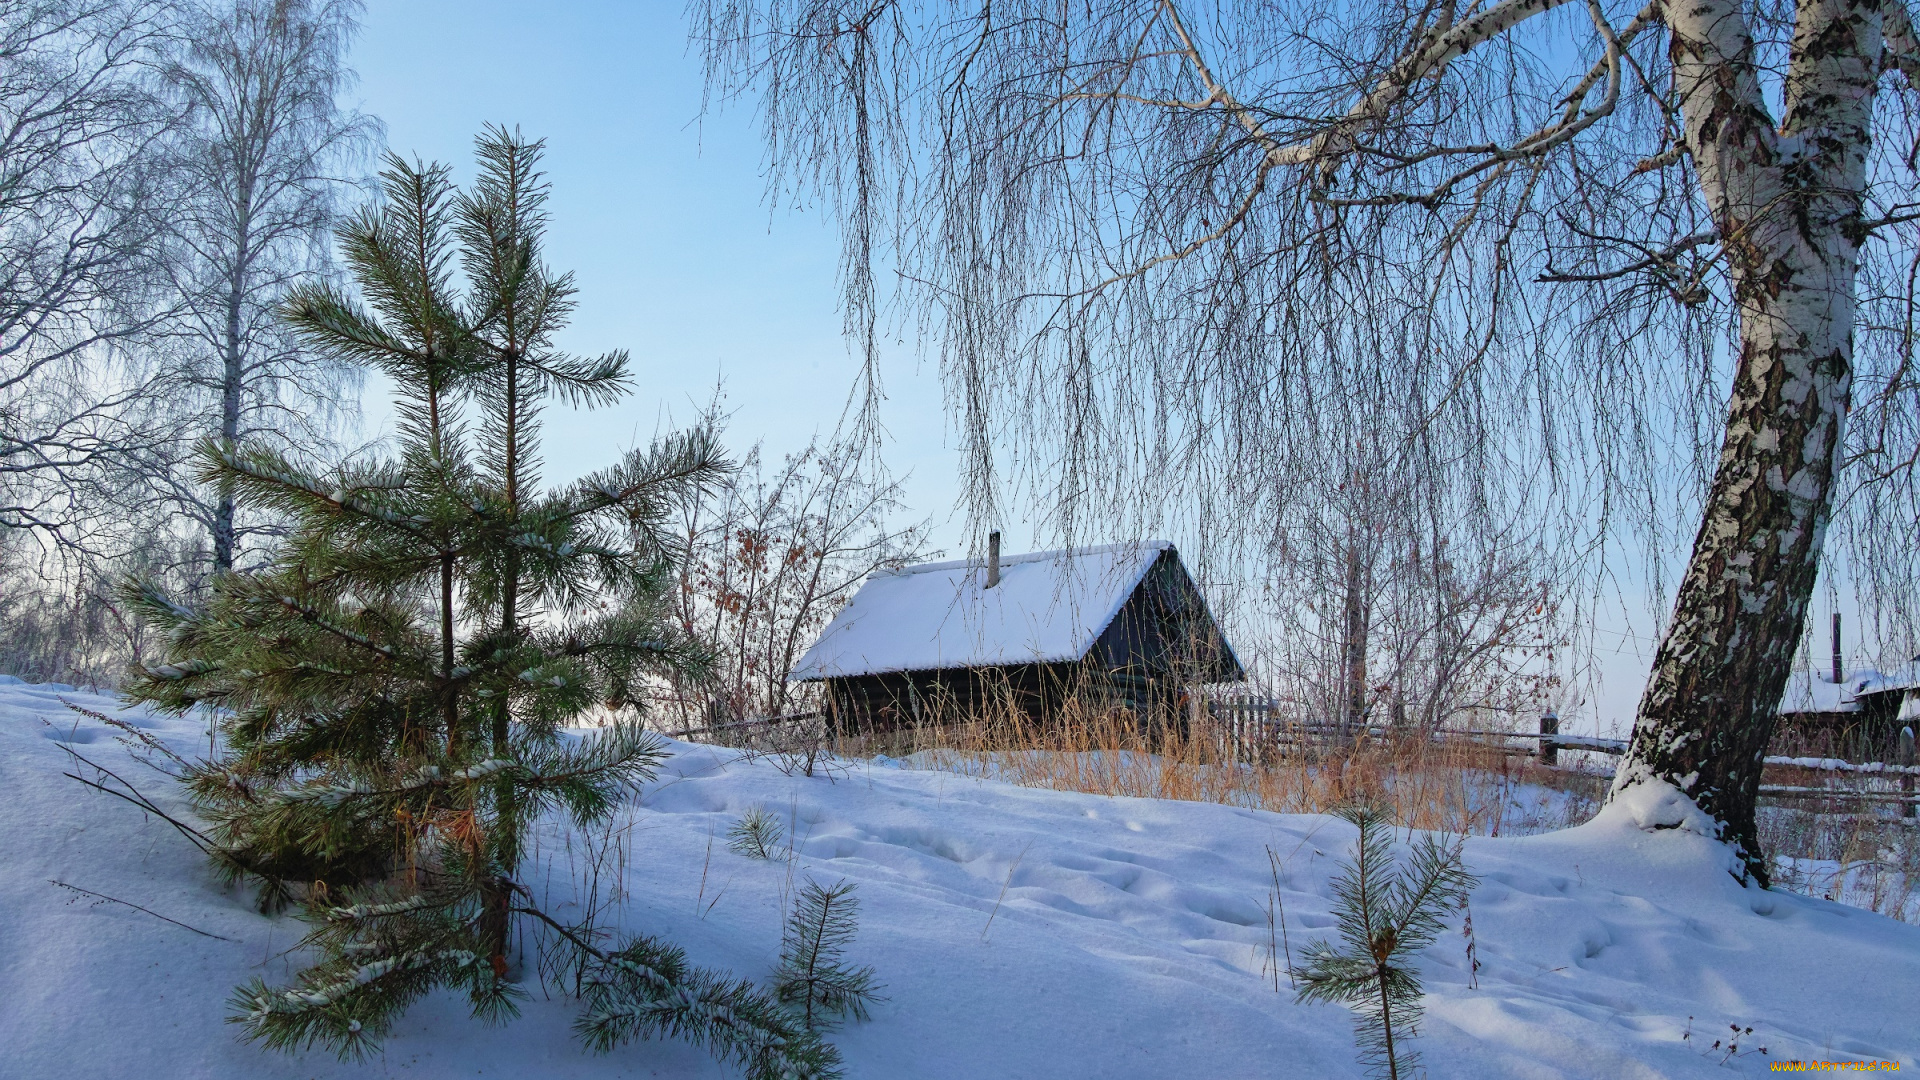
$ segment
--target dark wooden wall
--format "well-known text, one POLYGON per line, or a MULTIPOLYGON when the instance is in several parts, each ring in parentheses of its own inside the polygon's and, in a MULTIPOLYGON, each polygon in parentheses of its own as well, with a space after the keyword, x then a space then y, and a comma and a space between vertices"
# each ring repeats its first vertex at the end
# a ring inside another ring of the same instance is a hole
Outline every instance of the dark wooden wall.
POLYGON ((1184 684, 1238 682, 1246 675, 1176 554, 1170 549, 1161 554, 1090 651, 1089 661, 1109 672, 1158 681, 1170 679, 1184 684))
POLYGON ((1832 757, 1858 761, 1891 761, 1901 725, 1897 719, 1906 690, 1893 690, 1859 696, 1861 710, 1854 712, 1814 712, 1781 714, 1768 753, 1796 756, 1832 757))

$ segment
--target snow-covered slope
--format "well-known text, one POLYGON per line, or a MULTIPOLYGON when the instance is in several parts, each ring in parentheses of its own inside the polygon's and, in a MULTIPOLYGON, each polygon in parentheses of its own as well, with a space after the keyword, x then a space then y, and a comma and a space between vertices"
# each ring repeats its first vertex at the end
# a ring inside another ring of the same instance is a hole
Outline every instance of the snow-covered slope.
MULTIPOLYGON (((1332 1005, 1302 1006, 1267 972, 1268 845, 1285 860, 1281 891, 1292 950, 1331 926, 1328 881, 1353 832, 1341 822, 1204 804, 1102 798, 889 767, 857 766, 831 779, 793 777, 725 751, 687 746, 631 810, 602 873, 628 890, 621 920, 682 942, 697 962, 759 976, 774 962, 789 868, 728 853, 724 833, 747 808, 764 806, 795 826, 793 876, 857 881, 864 904, 853 960, 877 967, 887 998, 870 1021, 837 1034, 852 1078, 1357 1077, 1348 1015, 1332 1005)), ((1579 828, 1543 836, 1472 840, 1466 856, 1484 881, 1472 901, 1481 968, 1478 990, 1468 988, 1462 937, 1450 935, 1423 957, 1430 1015, 1419 1043, 1434 1078, 1711 1076, 1766 1072, 1770 1059, 1885 1060, 1920 1068, 1920 929, 1832 903, 1738 888, 1714 844, 1681 830, 1646 832, 1623 807, 1579 828), (1753 1028, 1769 1057, 1701 1053, 1730 1024, 1753 1028)), ((111 729, 65 710, 58 697, 110 711, 108 698, 0 681, 0 1077, 129 1080, 346 1077, 726 1077, 723 1068, 678 1043, 637 1044, 600 1058, 582 1053, 567 1033, 573 1005, 538 993, 519 1022, 487 1030, 445 998, 416 1007, 372 1063, 344 1067, 321 1053, 289 1058, 236 1043, 222 1017, 229 988, 253 975, 284 979, 299 924, 254 913, 245 895, 215 886, 198 855, 165 825, 67 778, 69 746, 168 801, 164 777, 130 761, 111 729), (95 906, 48 879, 111 895, 230 941, 215 940, 116 904, 95 906)), ((594 857, 581 836, 544 835, 533 883, 566 916, 569 878, 594 857)), ((206 736, 193 722, 132 717, 186 753, 206 736)))

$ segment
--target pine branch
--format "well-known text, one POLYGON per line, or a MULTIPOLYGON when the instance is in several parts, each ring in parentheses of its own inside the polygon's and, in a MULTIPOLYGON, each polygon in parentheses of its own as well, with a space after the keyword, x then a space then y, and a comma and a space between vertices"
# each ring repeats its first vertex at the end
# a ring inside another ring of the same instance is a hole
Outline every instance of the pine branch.
POLYGON ((435 986, 478 978, 498 982, 486 968, 482 954, 470 948, 419 948, 383 955, 357 963, 338 962, 307 968, 296 987, 276 990, 257 978, 235 991, 230 1001, 229 1021, 243 1026, 245 1038, 281 1050, 306 1050, 318 1045, 331 1049, 344 1061, 359 1061, 378 1051, 377 1037, 387 1032, 400 1012, 435 986))
POLYGON ((668 751, 661 737, 632 723, 618 723, 567 747, 523 745, 519 752, 526 772, 519 786, 533 798, 536 807, 557 799, 577 822, 583 825, 601 818, 611 811, 614 799, 623 792, 634 791, 654 778, 668 751))
POLYGON ((879 1000, 872 967, 848 968, 843 956, 857 930, 857 906, 852 883, 842 881, 829 888, 809 879, 803 888, 785 929, 780 964, 774 975, 775 995, 781 1003, 796 1008, 808 1030, 827 1030, 846 1017, 863 1021, 869 1018, 869 1006, 879 1000))
POLYGON ((559 397, 570 407, 590 407, 613 403, 630 391, 629 356, 627 350, 617 350, 594 357, 580 357, 557 355, 545 356, 538 364, 538 368, 550 380, 550 384, 559 397))
POLYGON ((365 636, 340 625, 319 609, 291 595, 281 595, 275 599, 286 610, 312 625, 329 633, 343 641, 373 653, 385 659, 393 659, 395 654, 391 646, 376 642, 365 636))
POLYGON ((602 950, 573 930, 532 906, 515 906, 514 911, 537 918, 579 951, 588 962, 582 986, 587 1009, 575 1022, 575 1031, 590 1048, 603 1053, 632 1040, 660 1036, 682 1038, 746 1069, 750 1080, 832 1080, 841 1076, 839 1054, 746 980, 733 980, 713 971, 688 966, 683 950, 647 936, 633 938, 618 952, 602 950))

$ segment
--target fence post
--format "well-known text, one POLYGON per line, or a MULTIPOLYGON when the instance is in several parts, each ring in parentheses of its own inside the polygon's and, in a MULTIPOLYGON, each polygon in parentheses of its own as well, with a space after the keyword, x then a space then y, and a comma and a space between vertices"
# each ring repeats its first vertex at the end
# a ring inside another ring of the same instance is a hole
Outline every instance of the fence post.
MULTIPOLYGON (((1914 729, 1910 726, 1904 726, 1900 732, 1897 759, 1899 764, 1910 770, 1915 764, 1916 757, 1914 729)), ((1916 814, 1916 805, 1913 799, 1915 788, 1915 777, 1911 770, 1903 773, 1900 779, 1900 790, 1903 797, 1901 815, 1906 818, 1914 818, 1916 814)))
POLYGON ((1539 742, 1538 754, 1540 762, 1547 766, 1557 766, 1558 743, 1551 737, 1558 734, 1558 715, 1552 708, 1548 708, 1539 718, 1539 732, 1542 737, 1539 742))

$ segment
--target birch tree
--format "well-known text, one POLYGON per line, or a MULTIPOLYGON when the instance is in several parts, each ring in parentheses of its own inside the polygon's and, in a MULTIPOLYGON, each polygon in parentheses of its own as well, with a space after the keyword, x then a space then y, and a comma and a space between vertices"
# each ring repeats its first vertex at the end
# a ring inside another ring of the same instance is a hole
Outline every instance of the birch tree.
POLYGON ((163 389, 135 356, 171 313, 164 294, 162 224, 173 191, 155 150, 175 122, 144 76, 165 32, 161 5, 117 0, 5 0, 0 3, 0 529, 29 530, 56 546, 93 552, 92 527, 103 503, 117 505, 122 478, 165 447, 154 404, 163 389))
POLYGON ((715 91, 752 98, 766 127, 777 189, 829 192, 846 230, 848 322, 874 342, 874 260, 896 260, 902 312, 927 311, 973 462, 969 492, 977 516, 991 515, 1003 485, 993 448, 1019 436, 1026 477, 1051 491, 1064 521, 1087 508, 1182 499, 1219 527, 1256 528, 1234 508, 1284 498, 1269 482, 1292 473, 1291 418, 1322 408, 1317 329, 1397 307, 1416 344, 1396 361, 1396 386, 1427 418, 1420 437, 1479 451, 1490 483, 1549 492, 1571 537, 1633 532, 1659 543, 1685 507, 1692 537, 1614 793, 1667 784, 1706 811, 1749 875, 1766 880, 1753 824, 1761 761, 1837 505, 1868 535, 1913 527, 1912 503, 1838 496, 1912 476, 1911 424, 1881 424, 1880 443, 1847 442, 1856 391, 1909 402, 1915 221, 1913 85, 1920 49, 1902 0, 1362 0, 1326 6, 1123 0, 1099 4, 882 0, 700 0, 693 25, 715 91), (1860 323, 1862 299, 1892 317, 1860 323))
MULTIPOLYGON (((359 6, 346 0, 217 0, 182 12, 176 58, 165 68, 166 84, 190 121, 174 149, 171 167, 190 194, 171 221, 178 257, 171 266, 186 310, 187 364, 178 377, 204 415, 193 427, 224 445, 267 445, 305 460, 330 443, 357 384, 356 369, 303 350, 275 312, 290 287, 331 274, 331 233, 348 174, 378 133, 378 123, 338 104, 353 79, 345 60, 359 6)), ((183 509, 207 531, 215 572, 230 571, 248 534, 271 524, 238 522, 230 490, 203 490, 183 479, 176 492, 183 509)))

